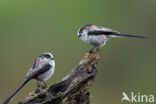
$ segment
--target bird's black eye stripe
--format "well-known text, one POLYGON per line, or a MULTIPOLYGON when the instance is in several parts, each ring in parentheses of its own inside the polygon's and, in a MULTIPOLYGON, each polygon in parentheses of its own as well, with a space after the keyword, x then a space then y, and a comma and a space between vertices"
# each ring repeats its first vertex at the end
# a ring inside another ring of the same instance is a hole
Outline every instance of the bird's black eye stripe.
POLYGON ((79 33, 83 33, 83 30, 87 27, 93 26, 91 25, 93 24, 88 24, 84 26, 79 30, 79 33))
POLYGON ((82 27, 79 31, 79 33, 83 33, 83 31, 85 27, 82 27))
POLYGON ((47 57, 45 58, 50 58, 52 57, 48 54, 44 54, 41 56, 47 57))

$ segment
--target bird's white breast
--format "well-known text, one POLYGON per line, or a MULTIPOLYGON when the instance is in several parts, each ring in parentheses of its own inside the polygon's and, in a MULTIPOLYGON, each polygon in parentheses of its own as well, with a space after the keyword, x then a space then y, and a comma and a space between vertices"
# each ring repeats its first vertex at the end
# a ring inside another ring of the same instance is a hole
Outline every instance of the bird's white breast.
POLYGON ((94 46, 96 46, 100 47, 104 46, 108 39, 108 37, 104 35, 90 35, 84 39, 82 40, 94 46))

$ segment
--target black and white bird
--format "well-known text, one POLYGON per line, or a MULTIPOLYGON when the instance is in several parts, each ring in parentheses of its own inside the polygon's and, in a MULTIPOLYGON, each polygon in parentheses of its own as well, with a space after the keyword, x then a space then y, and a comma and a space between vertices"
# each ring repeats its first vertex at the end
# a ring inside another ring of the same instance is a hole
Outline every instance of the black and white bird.
POLYGON ((91 24, 88 24, 84 26, 79 29, 78 33, 78 37, 85 42, 89 43, 89 44, 94 46, 95 47, 100 47, 104 46, 109 38, 114 37, 128 37, 143 38, 148 38, 144 36, 130 35, 122 34, 121 35, 119 31, 118 33, 118 31, 107 28, 105 28, 91 24))
POLYGON ((32 66, 24 79, 23 83, 22 84, 9 98, 5 100, 3 104, 8 104, 16 95, 29 81, 33 80, 33 79, 37 81, 37 83, 40 82, 44 82, 48 80, 53 74, 55 69, 55 62, 52 54, 48 52, 46 52, 44 53, 35 60, 33 66, 32 66))

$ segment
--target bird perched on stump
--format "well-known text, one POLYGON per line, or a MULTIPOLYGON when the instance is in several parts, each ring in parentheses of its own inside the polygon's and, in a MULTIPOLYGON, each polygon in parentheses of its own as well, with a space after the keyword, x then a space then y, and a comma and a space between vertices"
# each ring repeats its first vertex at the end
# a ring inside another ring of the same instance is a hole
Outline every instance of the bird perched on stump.
POLYGON ((9 98, 5 100, 3 104, 8 104, 16 95, 28 82, 34 79, 35 80, 36 80, 38 85, 40 84, 37 82, 44 82, 45 84, 45 80, 46 81, 53 75, 55 68, 55 62, 52 54, 48 52, 46 52, 44 53, 35 60, 33 66, 32 66, 24 79, 24 80, 22 84, 9 98))
POLYGON ((114 37, 123 37, 121 38, 125 37, 129 37, 142 38, 148 38, 144 36, 130 35, 122 34, 119 32, 118 31, 107 28, 101 27, 96 25, 90 24, 88 24, 82 27, 78 30, 78 37, 85 42, 91 44, 89 45, 93 45, 95 47, 100 47, 104 46, 109 38, 114 37))

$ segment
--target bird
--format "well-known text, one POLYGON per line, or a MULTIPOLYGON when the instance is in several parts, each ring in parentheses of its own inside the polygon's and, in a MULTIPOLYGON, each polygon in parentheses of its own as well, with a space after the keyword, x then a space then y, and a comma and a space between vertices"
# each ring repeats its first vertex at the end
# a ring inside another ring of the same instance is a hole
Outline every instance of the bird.
POLYGON ((109 29, 111 28, 106 28, 102 27, 92 24, 88 24, 86 25, 85 25, 78 30, 78 37, 85 42, 95 47, 103 47, 105 45, 109 38, 114 37, 123 37, 121 38, 128 37, 142 38, 146 39, 144 38, 149 38, 144 36, 132 35, 122 34, 119 32, 115 30, 109 29))
POLYGON ((36 58, 32 66, 28 72, 25 78, 24 79, 24 80, 20 87, 9 97, 5 100, 3 104, 8 104, 16 95, 26 84, 32 80, 35 80, 39 86, 39 82, 44 82, 45 86, 46 86, 45 80, 46 81, 53 75, 55 68, 55 63, 54 58, 52 54, 48 52, 44 52, 43 54, 36 58))

